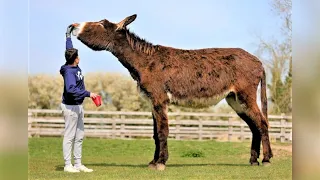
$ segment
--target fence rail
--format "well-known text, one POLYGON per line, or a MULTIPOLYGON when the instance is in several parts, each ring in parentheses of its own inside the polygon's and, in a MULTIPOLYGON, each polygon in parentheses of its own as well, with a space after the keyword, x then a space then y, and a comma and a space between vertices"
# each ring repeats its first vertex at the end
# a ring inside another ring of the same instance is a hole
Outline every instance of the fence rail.
MULTIPOLYGON (((208 139, 215 139, 225 141, 244 141, 252 138, 252 134, 247 124, 243 121, 235 114, 200 113, 182 112, 184 113, 168 113, 169 119, 169 138, 180 140, 191 139, 205 140, 208 139)), ((85 114, 85 133, 86 137, 113 138, 119 138, 123 139, 130 138, 153 138, 153 122, 151 112, 137 112, 91 111, 87 111, 85 114)), ((28 109, 28 133, 29 137, 52 136, 63 136, 64 132, 64 122, 61 110, 50 110, 28 109)), ((281 116, 269 115, 269 123, 270 125, 269 134, 271 141, 292 142, 292 116, 281 116)))

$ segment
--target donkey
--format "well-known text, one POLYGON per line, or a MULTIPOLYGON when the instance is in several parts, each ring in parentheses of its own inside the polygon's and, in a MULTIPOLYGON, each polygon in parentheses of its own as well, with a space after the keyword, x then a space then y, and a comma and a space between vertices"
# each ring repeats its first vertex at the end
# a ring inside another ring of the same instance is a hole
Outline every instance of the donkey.
POLYGON ((118 23, 111 22, 106 19, 95 22, 74 23, 72 33, 79 40, 88 47, 95 51, 110 51, 130 73, 132 77, 137 83, 139 91, 147 97, 152 105, 152 111, 155 147, 154 158, 149 164, 149 168, 160 170, 164 170, 168 155, 167 137, 169 132, 167 111, 170 104, 189 107, 206 107, 215 105, 225 98, 227 102, 238 115, 242 119, 247 123, 252 133, 251 156, 249 162, 252 165, 259 165, 260 145, 262 140, 263 152, 264 157, 262 161, 263 165, 270 165, 270 159, 273 156, 269 140, 268 129, 269 127, 267 113, 266 78, 263 66, 259 59, 242 49, 238 48, 210 48, 186 50, 159 45, 155 45, 139 37, 126 27, 135 20, 138 15, 135 14, 127 17, 118 23), (261 81, 261 95, 262 113, 257 104, 256 99, 257 88, 261 81))

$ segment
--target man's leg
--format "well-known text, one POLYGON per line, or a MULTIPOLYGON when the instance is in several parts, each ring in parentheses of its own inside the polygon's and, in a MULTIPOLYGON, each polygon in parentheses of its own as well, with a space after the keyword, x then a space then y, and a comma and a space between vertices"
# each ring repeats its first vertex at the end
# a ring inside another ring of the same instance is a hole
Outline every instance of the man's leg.
POLYGON ((82 155, 82 144, 84 136, 84 123, 83 118, 84 120, 84 114, 82 105, 78 105, 76 109, 79 116, 78 117, 78 121, 76 131, 74 146, 74 159, 75 167, 78 167, 82 165, 81 161, 82 155))
POLYGON ((79 116, 76 133, 74 148, 74 152, 75 168, 80 171, 87 172, 92 172, 93 170, 88 168, 83 165, 81 161, 82 155, 82 144, 84 136, 84 113, 83 106, 81 105, 79 105, 79 116))
POLYGON ((65 123, 65 127, 63 143, 63 153, 65 164, 65 166, 67 166, 71 165, 71 160, 72 144, 74 140, 76 132, 77 127, 78 115, 75 111, 74 113, 75 106, 71 105, 69 105, 61 104, 61 109, 62 107, 65 123))

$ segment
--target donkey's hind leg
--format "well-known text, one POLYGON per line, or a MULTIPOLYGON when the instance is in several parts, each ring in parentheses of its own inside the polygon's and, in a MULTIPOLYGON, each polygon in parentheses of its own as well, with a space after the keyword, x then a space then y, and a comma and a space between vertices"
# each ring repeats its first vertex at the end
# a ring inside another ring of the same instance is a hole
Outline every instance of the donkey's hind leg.
POLYGON ((235 94, 234 93, 230 93, 226 98, 227 103, 231 106, 233 110, 237 113, 239 117, 245 121, 249 127, 252 133, 251 153, 251 156, 249 162, 252 165, 259 165, 259 162, 256 160, 259 158, 260 152, 261 138, 260 133, 257 127, 252 119, 244 113, 244 109, 240 102, 238 102, 235 94))
MULTIPOLYGON (((256 94, 248 94, 245 92, 238 92, 236 96, 237 97, 237 101, 244 105, 243 107, 245 115, 247 116, 251 119, 258 129, 262 142, 263 149, 263 153, 264 157, 262 161, 264 165, 268 165, 270 164, 270 160, 273 156, 270 144, 268 130, 268 124, 267 120, 262 113, 259 108, 256 101, 256 94)), ((253 91, 248 91, 251 92, 253 91)))
POLYGON ((263 165, 269 165, 270 163, 270 158, 274 157, 273 156, 269 139, 268 128, 268 124, 265 118, 259 109, 257 104, 256 102, 252 102, 252 104, 248 103, 247 106, 246 115, 252 119, 254 120, 254 122, 258 128, 259 131, 261 136, 262 141, 263 153, 264 156, 262 161, 263 165))
POLYGON ((249 117, 244 113, 237 113, 239 116, 241 118, 247 123, 252 133, 251 153, 251 157, 249 161, 251 164, 252 165, 259 165, 259 163, 257 159, 259 158, 260 154, 261 138, 260 133, 258 129, 251 118, 249 117))

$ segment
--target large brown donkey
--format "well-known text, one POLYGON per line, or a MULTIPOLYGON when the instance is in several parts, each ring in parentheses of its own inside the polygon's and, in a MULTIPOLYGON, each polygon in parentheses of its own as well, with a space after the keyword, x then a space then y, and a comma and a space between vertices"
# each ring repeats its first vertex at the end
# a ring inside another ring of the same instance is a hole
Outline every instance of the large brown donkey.
POLYGON ((264 157, 262 161, 264 165, 270 164, 269 159, 273 156, 270 145, 268 131, 266 84, 265 72, 261 62, 254 56, 242 49, 238 48, 210 48, 191 50, 180 49, 158 45, 154 45, 139 37, 125 27, 136 19, 135 13, 118 23, 113 23, 105 19, 97 22, 86 22, 73 24, 74 28, 72 32, 80 41, 93 50, 98 51, 106 50, 112 53, 123 65, 130 73, 132 77, 137 83, 140 91, 147 96, 152 104, 152 111, 154 126, 154 134, 155 148, 154 159, 149 163, 149 167, 159 170, 164 170, 168 155, 167 139, 169 131, 167 110, 170 103, 177 105, 192 107, 208 107, 216 104, 224 98, 233 109, 248 125, 252 132, 252 139, 250 163, 253 165, 260 165, 256 158, 259 158, 261 140, 263 147, 263 153, 264 157), (262 113, 256 103, 257 88, 261 81, 261 93, 262 113))

